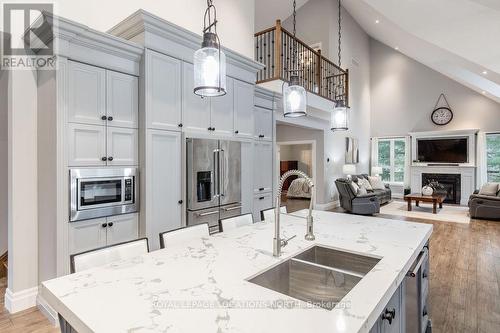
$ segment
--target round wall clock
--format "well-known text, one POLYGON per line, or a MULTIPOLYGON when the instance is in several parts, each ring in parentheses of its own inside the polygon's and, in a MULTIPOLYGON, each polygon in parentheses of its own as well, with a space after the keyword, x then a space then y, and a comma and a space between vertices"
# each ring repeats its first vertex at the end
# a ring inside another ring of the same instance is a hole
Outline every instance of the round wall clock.
POLYGON ((439 125, 441 126, 446 125, 451 122, 453 118, 453 114, 452 110, 448 107, 439 107, 434 110, 431 115, 431 119, 434 124, 439 125))

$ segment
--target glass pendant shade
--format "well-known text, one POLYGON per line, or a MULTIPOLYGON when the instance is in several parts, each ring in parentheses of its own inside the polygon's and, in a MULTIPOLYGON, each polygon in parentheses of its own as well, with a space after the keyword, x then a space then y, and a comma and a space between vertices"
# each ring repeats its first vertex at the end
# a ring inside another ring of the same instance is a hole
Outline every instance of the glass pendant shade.
POLYGON ((300 117, 306 115, 307 95, 305 88, 300 85, 298 81, 298 77, 292 76, 290 80, 290 85, 283 85, 283 101, 284 117, 300 117))
POLYGON ((205 33, 202 48, 198 49, 194 54, 194 93, 199 96, 210 97, 221 96, 226 94, 226 60, 224 52, 221 51, 216 39, 216 35, 212 33, 205 33))
POLYGON ((344 130, 348 130, 349 120, 349 107, 345 105, 346 104, 342 101, 337 101, 336 104, 335 108, 332 110, 331 115, 331 130, 334 131, 344 130))

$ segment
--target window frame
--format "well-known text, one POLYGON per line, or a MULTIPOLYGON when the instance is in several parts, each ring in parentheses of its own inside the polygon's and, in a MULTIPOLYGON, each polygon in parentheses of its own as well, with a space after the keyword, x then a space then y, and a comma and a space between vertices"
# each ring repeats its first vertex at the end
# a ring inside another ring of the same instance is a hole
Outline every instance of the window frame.
MULTIPOLYGON (((490 173, 488 158, 488 138, 489 136, 493 136, 497 137, 498 140, 500 140, 500 132, 489 132, 491 133, 486 133, 485 143, 486 153, 486 168, 487 182, 498 182, 498 179, 491 179, 490 176, 491 171, 490 173)), ((496 176, 499 177, 500 177, 500 175, 496 176)), ((500 168, 500 163, 499 166, 500 168)))
POLYGON ((388 138, 378 138, 376 152, 377 150, 377 166, 384 168, 389 168, 389 180, 385 181, 384 182, 390 185, 403 185, 406 174, 406 167, 403 163, 403 181, 395 181, 395 156, 396 156, 395 151, 396 141, 400 141, 403 142, 405 151, 405 164, 406 162, 406 153, 407 149, 406 144, 406 139, 403 137, 392 137, 388 138), (389 142, 389 161, 390 165, 380 165, 379 144, 382 142, 389 142))

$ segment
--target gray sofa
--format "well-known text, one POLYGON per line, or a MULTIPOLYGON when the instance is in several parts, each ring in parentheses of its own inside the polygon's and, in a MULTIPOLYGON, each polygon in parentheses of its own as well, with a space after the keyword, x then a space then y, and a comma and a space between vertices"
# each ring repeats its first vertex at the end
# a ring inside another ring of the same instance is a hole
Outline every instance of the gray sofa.
POLYGON ((480 195, 477 189, 470 197, 468 202, 470 217, 473 218, 479 219, 500 220, 500 191, 497 192, 496 196, 484 195, 480 195))
MULTIPOLYGON (((390 188, 388 184, 385 184, 385 189, 383 190, 373 190, 373 192, 369 191, 369 195, 371 193, 375 194, 379 201, 380 205, 382 205, 387 203, 392 200, 392 193, 390 188)), ((363 174, 359 175, 355 175, 351 176, 352 181, 356 182, 357 184, 358 178, 363 178, 368 179, 368 175, 366 174, 363 174)))

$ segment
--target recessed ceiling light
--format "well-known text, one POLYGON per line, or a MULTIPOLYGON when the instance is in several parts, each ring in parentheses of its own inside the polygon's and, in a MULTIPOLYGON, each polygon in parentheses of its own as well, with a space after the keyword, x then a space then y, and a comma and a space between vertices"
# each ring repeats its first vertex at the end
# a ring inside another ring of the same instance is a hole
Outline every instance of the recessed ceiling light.
POLYGON ((483 75, 487 75, 488 73, 485 69, 482 73, 483 75))
POLYGON ((378 24, 380 23, 380 20, 376 19, 378 20, 375 20, 375 23, 378 24))
POLYGON ((484 91, 482 91, 483 96, 485 94, 487 93, 484 91))
POLYGON ((396 45, 395 50, 399 50, 399 47, 397 46, 396 45))

